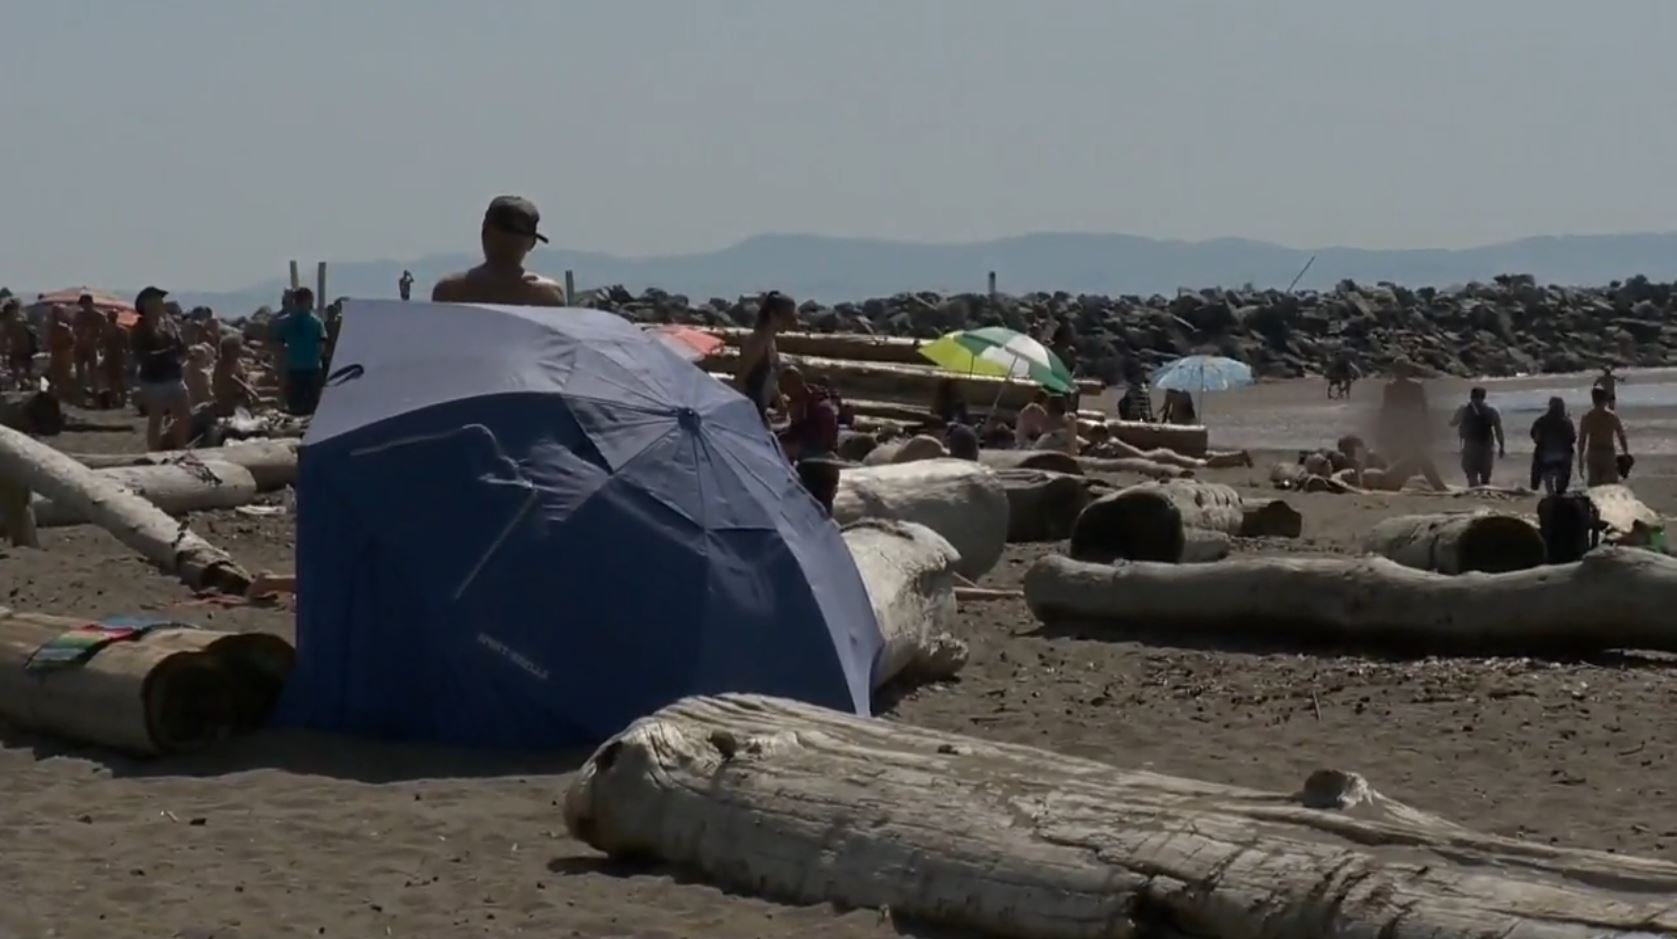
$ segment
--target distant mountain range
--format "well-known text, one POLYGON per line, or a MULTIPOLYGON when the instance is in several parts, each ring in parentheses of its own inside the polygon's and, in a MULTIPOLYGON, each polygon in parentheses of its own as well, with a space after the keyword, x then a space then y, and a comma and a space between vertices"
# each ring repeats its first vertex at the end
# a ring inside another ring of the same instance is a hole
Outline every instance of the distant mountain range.
MULTIPOLYGON (((1507 273, 1532 274, 1542 283, 1598 285, 1639 274, 1662 280, 1677 279, 1677 232, 1615 235, 1537 237, 1469 249, 1368 250, 1338 247, 1309 250, 1250 240, 1171 241, 1116 234, 1036 234, 966 244, 933 244, 804 235, 762 235, 714 252, 637 258, 562 249, 541 249, 531 258, 533 267, 556 278, 570 268, 580 290, 621 284, 635 291, 651 286, 699 300, 780 289, 800 298, 831 302, 889 295, 903 291, 982 292, 988 271, 997 271, 1001 291, 1018 294, 1038 290, 1104 294, 1171 295, 1180 287, 1241 286, 1285 288, 1315 255, 1298 287, 1327 288, 1342 280, 1447 286, 1507 273)), ((426 298, 435 278, 476 263, 471 255, 437 255, 409 261, 335 262, 329 265, 328 293, 334 297, 396 297, 400 272, 411 269, 416 279, 414 298, 426 298)), ((277 302, 285 282, 277 279, 232 292, 216 293, 179 289, 176 294, 184 304, 209 304, 224 316, 237 316, 277 302)))

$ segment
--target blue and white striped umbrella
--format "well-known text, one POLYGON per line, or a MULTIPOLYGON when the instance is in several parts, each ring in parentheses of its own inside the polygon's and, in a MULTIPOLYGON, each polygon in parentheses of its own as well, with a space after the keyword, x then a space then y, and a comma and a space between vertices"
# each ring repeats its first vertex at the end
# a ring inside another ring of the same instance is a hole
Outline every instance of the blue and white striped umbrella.
POLYGON ((1191 392, 1222 391, 1254 384, 1254 378, 1250 367, 1244 363, 1222 356, 1193 355, 1179 359, 1164 366, 1153 374, 1153 385, 1159 389, 1191 392))

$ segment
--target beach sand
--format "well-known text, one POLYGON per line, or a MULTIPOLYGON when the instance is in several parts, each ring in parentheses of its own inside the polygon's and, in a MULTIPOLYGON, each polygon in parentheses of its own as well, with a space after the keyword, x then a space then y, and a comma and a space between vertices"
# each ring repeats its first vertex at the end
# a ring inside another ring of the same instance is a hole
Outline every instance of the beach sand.
MULTIPOLYGON (((864 911, 796 908, 726 894, 666 870, 611 864, 565 834, 558 804, 581 754, 466 752, 292 732, 263 732, 193 758, 138 761, 9 731, 0 734, 0 935, 244 937, 289 936, 594 936, 741 937, 938 935, 864 911)), ((959 626, 973 657, 959 681, 917 690, 893 705, 886 718, 1208 780, 1289 791, 1320 766, 1359 771, 1387 795, 1496 834, 1661 857, 1677 854, 1677 783, 1670 775, 1677 757, 1677 658, 1614 654, 1587 661, 1448 659, 1410 660, 1255 649, 1190 648, 1103 641, 1041 630, 1019 600, 966 605, 959 626)), ((94 528, 47 530, 42 551, 0 548, 0 604, 69 616, 163 611, 210 625, 291 632, 290 610, 207 606, 94 528)), ((1213 397, 1207 414, 1217 443, 1268 444, 1256 468, 1204 474, 1271 498, 1264 467, 1304 442, 1322 442, 1351 429, 1379 388, 1365 382, 1350 406, 1323 401, 1320 383, 1276 384, 1213 397)), ((1470 500, 1440 496, 1287 495, 1305 515, 1305 538, 1286 549, 1350 553, 1371 522, 1394 513, 1467 508, 1470 500)), ((1645 453, 1632 485, 1658 511, 1677 513, 1677 409, 1656 399, 1626 408, 1634 447, 1645 453)), ((290 569, 293 545, 290 519, 219 512, 194 516, 193 526, 252 568, 290 569)), ((1497 469, 1504 482, 1524 480, 1527 415, 1508 408, 1513 455, 1497 469)), ((985 584, 1013 586, 1047 546, 1014 546, 985 584)), ((54 443, 68 450, 140 450, 133 433, 67 435, 54 443)), ((1579 402, 1588 381, 1532 379, 1492 385, 1492 400, 1566 384, 1579 402)), ((1435 408, 1454 404, 1461 382, 1434 391, 1435 408)), ((1461 479, 1448 457, 1440 457, 1447 479, 1461 479)), ((1498 504, 1529 511, 1535 498, 1498 504)))

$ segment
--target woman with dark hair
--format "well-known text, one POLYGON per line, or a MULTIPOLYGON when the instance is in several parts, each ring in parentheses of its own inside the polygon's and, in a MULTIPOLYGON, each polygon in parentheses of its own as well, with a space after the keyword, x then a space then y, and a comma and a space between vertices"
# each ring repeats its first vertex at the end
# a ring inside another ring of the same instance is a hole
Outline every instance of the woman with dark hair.
POLYGON ((778 291, 770 291, 761 298, 753 331, 743 343, 736 369, 736 388, 754 403, 766 424, 770 408, 780 398, 778 382, 779 358, 774 336, 796 324, 796 303, 791 297, 778 291))
POLYGON ((141 402, 145 408, 147 419, 146 437, 149 450, 184 449, 191 422, 189 394, 184 380, 186 347, 164 304, 165 292, 155 287, 147 287, 138 294, 135 305, 141 318, 130 335, 131 348, 138 367, 141 402))

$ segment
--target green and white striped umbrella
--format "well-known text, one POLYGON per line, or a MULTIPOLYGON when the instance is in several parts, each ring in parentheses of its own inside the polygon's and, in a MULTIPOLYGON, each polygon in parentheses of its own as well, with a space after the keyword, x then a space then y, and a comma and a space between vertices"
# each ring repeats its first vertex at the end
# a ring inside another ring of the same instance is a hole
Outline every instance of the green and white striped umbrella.
POLYGON ((1074 380, 1063 362, 1049 349, 1035 339, 1013 330, 1000 327, 951 332, 920 348, 923 357, 947 370, 971 374, 1026 381, 1060 393, 1070 394, 1075 390, 1074 380))

